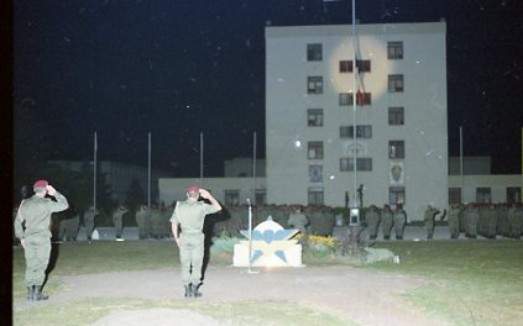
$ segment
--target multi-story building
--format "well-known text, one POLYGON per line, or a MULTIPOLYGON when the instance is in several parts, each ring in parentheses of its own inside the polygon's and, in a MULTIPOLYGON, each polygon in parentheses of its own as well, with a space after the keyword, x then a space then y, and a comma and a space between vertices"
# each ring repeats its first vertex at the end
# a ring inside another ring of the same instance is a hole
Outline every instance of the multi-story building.
POLYGON ((419 219, 429 202, 441 208, 448 205, 447 77, 446 70, 446 24, 442 22, 430 23, 357 25, 355 36, 349 25, 273 27, 266 27, 266 171, 267 202, 274 203, 324 204, 331 206, 342 206, 348 198, 350 207, 360 203, 359 188, 363 196, 364 205, 403 204, 411 221, 419 219))
POLYGON ((253 164, 251 159, 232 160, 225 163, 225 178, 197 179, 159 179, 160 200, 170 203, 174 198, 183 199, 185 185, 196 182, 212 190, 216 197, 226 205, 246 204, 247 198, 254 199, 256 204, 323 204, 333 207, 343 207, 347 198, 352 206, 359 203, 358 190, 362 184, 363 206, 403 203, 410 221, 422 220, 425 207, 431 203, 441 209, 448 208, 448 203, 521 201, 522 175, 491 175, 490 157, 465 157, 461 168, 460 158, 449 158, 447 130, 446 26, 444 22, 432 23, 357 25, 354 40, 351 26, 317 26, 267 27, 266 35, 266 160, 256 165, 256 177, 252 176, 253 164), (258 169, 265 166, 265 177, 258 169))

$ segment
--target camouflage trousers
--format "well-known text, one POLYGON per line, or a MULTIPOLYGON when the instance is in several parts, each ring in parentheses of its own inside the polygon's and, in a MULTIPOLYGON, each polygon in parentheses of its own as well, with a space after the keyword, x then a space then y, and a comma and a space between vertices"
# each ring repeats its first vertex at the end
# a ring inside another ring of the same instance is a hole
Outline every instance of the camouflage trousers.
POLYGON ((35 235, 25 238, 25 246, 24 250, 26 265, 25 281, 27 286, 38 285, 43 285, 46 276, 45 274, 49 261, 51 249, 51 244, 49 236, 39 235, 35 235))
POLYGON ((199 284, 201 280, 203 259, 204 257, 204 233, 185 233, 182 231, 179 244, 180 246, 179 251, 180 249, 181 278, 184 285, 193 284, 199 284))
POLYGON ((453 239, 457 239, 458 238, 460 233, 459 224, 459 219, 451 217, 449 217, 448 224, 451 238, 453 239))
POLYGON ((393 223, 392 219, 382 219, 382 229, 384 238, 388 239, 389 238, 390 238, 393 223))

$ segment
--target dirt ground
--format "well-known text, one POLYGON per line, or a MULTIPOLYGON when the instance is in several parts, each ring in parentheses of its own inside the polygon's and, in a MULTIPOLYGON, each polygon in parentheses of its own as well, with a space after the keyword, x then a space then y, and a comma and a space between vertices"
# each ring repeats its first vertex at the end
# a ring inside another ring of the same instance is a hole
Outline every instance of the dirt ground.
MULTIPOLYGON (((331 267, 317 267, 283 268, 271 270, 210 266, 205 275, 205 281, 200 289, 203 294, 202 298, 186 300, 202 300, 212 302, 229 302, 249 300, 294 302, 345 317, 361 325, 429 325, 446 325, 411 306, 399 295, 405 291, 426 284, 428 280, 401 275, 341 266, 331 267)), ((183 299, 183 286, 181 285, 179 268, 171 268, 151 271, 137 271, 61 277, 68 290, 51 296, 48 302, 51 304, 78 299, 78 297, 118 297, 165 300, 183 299)), ((169 325, 175 320, 177 325, 223 325, 208 317, 189 310, 179 309, 151 309, 139 311, 115 311, 98 321, 95 325, 169 325)), ((15 312, 27 306, 25 302, 14 302, 15 312)))

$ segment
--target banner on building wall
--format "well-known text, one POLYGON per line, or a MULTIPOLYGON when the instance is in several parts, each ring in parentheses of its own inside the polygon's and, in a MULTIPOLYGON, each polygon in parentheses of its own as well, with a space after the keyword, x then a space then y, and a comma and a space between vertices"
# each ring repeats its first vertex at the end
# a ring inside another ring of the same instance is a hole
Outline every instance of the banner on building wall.
POLYGON ((404 166, 403 162, 391 162, 390 165, 389 175, 390 183, 391 186, 403 186, 404 184, 404 166))

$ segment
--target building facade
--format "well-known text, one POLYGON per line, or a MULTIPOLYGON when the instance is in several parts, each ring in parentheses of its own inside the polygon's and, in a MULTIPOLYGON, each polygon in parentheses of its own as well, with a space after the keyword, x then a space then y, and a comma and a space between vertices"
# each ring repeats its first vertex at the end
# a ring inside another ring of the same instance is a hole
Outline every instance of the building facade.
POLYGON ((266 164, 267 202, 274 203, 324 204, 330 206, 343 206, 348 199, 350 206, 359 205, 362 196, 364 205, 403 204, 411 221, 420 218, 428 203, 445 208, 448 202, 447 76, 446 71, 446 23, 429 23, 357 25, 354 39, 350 25, 274 27, 266 27, 266 164))
POLYGON ((490 175, 490 157, 466 157, 461 168, 460 158, 449 158, 447 126, 446 26, 444 22, 433 23, 357 25, 354 43, 350 26, 266 27, 266 161, 256 165, 257 176, 252 178, 253 164, 251 158, 226 161, 225 178, 159 179, 160 200, 168 204, 185 197, 184 186, 193 183, 208 188, 225 205, 245 204, 248 198, 254 204, 323 204, 333 207, 360 205, 360 193, 364 206, 402 203, 407 212, 409 222, 423 220, 423 213, 428 203, 444 210, 451 203, 521 201, 522 175, 490 175), (265 165, 265 178, 258 169, 265 165))

